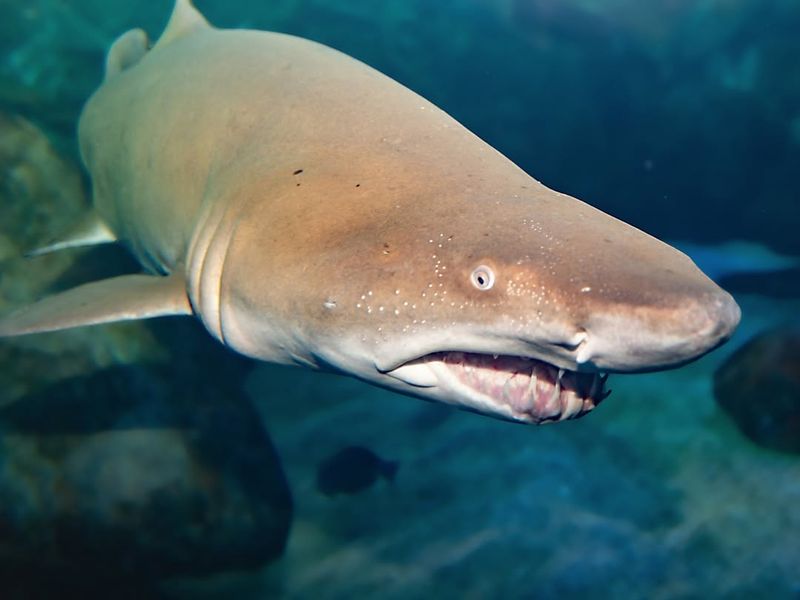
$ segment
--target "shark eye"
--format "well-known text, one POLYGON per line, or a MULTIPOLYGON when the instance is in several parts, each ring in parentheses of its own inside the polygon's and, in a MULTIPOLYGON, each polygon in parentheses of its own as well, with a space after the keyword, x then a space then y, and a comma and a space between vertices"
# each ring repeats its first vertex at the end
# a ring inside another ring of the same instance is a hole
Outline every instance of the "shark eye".
POLYGON ((471 275, 471 280, 474 286, 478 289, 484 291, 491 289, 493 287, 495 280, 495 276, 493 271, 489 266, 482 265, 475 268, 471 275))

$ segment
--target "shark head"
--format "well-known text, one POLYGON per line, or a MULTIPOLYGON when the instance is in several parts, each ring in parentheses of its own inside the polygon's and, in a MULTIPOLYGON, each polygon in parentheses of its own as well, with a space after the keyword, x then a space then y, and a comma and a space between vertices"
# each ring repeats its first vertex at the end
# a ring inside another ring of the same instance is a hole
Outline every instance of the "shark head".
POLYGON ((582 202, 529 180, 510 194, 487 198, 463 193, 451 203, 446 199, 422 212, 405 210, 400 200, 382 213, 368 216, 369 225, 338 234, 333 215, 324 233, 293 230, 294 248, 313 247, 317 255, 294 264, 257 240, 268 237, 262 229, 234 235, 230 253, 257 251, 274 276, 265 281, 237 272, 229 259, 228 297, 222 314, 227 343, 257 357, 278 360, 281 353, 296 362, 329 367, 400 392, 515 421, 535 423, 578 417, 593 409, 606 395, 605 383, 608 372, 630 373, 670 368, 692 361, 726 341, 738 323, 741 312, 731 296, 706 277, 688 257, 666 244, 582 202), (262 332, 263 313, 279 314, 262 332), (288 298, 275 292, 291 286, 299 295, 288 298), (280 349, 269 344, 281 338, 280 349))

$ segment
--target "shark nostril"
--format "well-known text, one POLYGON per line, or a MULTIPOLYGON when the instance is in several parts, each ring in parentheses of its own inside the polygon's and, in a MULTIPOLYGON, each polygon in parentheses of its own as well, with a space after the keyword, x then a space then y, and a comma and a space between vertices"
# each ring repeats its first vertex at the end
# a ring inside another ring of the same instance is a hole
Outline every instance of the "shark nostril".
POLYGON ((587 342, 589 336, 587 331, 582 327, 578 329, 578 330, 574 337, 573 351, 578 349, 587 342))
POLYGON ((567 350, 570 352, 574 352, 580 349, 580 347, 588 340, 588 334, 584 328, 579 328, 575 334, 570 339, 553 342, 553 345, 567 350))

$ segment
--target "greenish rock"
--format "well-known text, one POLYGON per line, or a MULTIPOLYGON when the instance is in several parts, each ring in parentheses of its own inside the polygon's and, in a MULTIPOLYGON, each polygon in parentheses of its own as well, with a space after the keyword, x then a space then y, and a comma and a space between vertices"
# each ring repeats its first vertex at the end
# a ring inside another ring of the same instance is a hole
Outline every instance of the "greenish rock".
MULTIPOLYGON (((90 207, 79 166, 56 146, 44 130, 21 116, 0 111, 0 249, 0 313, 30 302, 48 293, 96 279, 126 272, 135 268, 122 250, 106 247, 93 251, 64 251, 26 259, 25 253, 53 240, 79 220, 90 207)), ((47 334, 0 341, 0 406, 68 377, 85 375, 100 368, 146 360, 155 361, 166 356, 147 327, 137 323, 125 323, 117 327, 84 329, 56 334, 47 334)))
MULTIPOLYGON (((109 585, 136 580, 156 588, 163 578, 203 576, 223 571, 263 567, 283 553, 292 516, 292 500, 279 459, 258 414, 237 388, 244 362, 226 357, 221 349, 206 345, 200 352, 208 358, 197 362, 210 368, 199 372, 186 368, 176 371, 166 367, 121 365, 59 382, 0 409, 0 576, 12 589, 52 591, 53 581, 74 591, 99 593, 109 585), (85 573, 101 573, 95 588, 85 573)), ((192 323, 175 324, 185 342, 197 342, 192 323)))
MULTIPOLYGON (((151 597, 158 594, 164 578, 204 576, 215 572, 263 567, 283 554, 292 516, 292 500, 282 466, 261 419, 243 393, 241 382, 250 363, 223 350, 191 319, 145 323, 126 323, 0 341, 0 574, 5 598, 49 598, 63 595, 104 597, 109 589, 121 589, 124 597, 151 597)), ((28 259, 23 253, 53 239, 79 219, 88 206, 80 169, 38 126, 21 116, 0 112, 0 290, 0 312, 45 294, 93 280, 139 269, 122 249, 106 246, 91 250, 70 250, 28 259)))

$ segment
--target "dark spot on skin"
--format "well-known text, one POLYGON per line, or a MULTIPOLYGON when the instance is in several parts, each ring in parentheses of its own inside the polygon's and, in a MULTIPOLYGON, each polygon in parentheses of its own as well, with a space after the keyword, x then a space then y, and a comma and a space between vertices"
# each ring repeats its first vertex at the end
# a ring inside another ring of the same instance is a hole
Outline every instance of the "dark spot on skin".
POLYGON ((299 182, 295 185, 298 187, 301 185, 299 182))
POLYGON ((303 169, 298 169, 293 172, 293 175, 298 175, 302 173, 303 173, 303 169))
POLYGON ((361 186, 360 182, 359 184, 356 184, 355 187, 357 188, 361 186))
POLYGON ((385 242, 383 244, 383 254, 387 255, 391 253, 390 247, 389 243, 385 242))
POLYGON ((490 234, 487 232, 482 235, 485 237, 489 237, 490 234))
POLYGON ((454 235, 451 235, 447 237, 448 241, 452 241, 454 239, 454 235))

